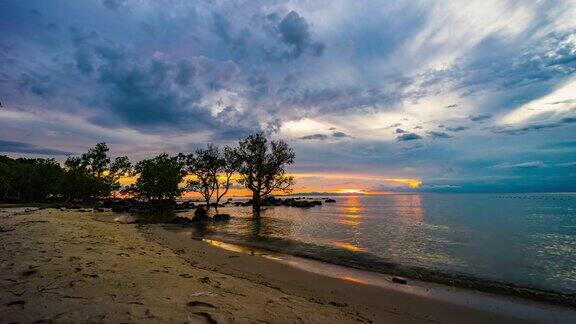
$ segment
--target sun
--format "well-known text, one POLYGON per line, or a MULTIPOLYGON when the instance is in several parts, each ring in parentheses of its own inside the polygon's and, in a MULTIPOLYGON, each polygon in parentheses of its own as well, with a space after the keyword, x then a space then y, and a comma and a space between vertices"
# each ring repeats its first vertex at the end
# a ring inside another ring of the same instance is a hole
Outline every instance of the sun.
POLYGON ((361 194, 365 192, 361 189, 345 188, 343 189, 339 189, 335 191, 339 193, 350 194, 361 194))

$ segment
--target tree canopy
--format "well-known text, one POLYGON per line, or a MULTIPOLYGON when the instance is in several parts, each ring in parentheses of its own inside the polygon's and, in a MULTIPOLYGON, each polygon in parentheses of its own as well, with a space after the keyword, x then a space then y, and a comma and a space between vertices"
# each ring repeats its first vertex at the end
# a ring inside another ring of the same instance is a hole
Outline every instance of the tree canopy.
POLYGON ((180 196, 184 189, 180 185, 186 173, 185 167, 186 157, 181 154, 173 156, 164 153, 158 155, 154 158, 142 160, 136 164, 133 171, 133 175, 138 175, 136 183, 130 187, 128 191, 139 197, 153 201, 172 200, 180 196))

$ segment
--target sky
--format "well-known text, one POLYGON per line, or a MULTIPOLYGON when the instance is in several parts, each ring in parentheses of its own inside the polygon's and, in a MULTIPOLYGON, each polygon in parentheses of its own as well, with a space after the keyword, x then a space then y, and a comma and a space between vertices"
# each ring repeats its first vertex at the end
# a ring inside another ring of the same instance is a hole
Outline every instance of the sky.
POLYGON ((296 163, 288 169, 296 178, 295 192, 379 192, 430 191, 435 192, 576 191, 576 15, 576 0, 454 0, 450 1, 398 0, 381 1, 303 0, 225 0, 85 0, 0 0, 0 155, 52 157, 62 162, 67 155, 81 153, 102 140, 110 146, 112 155, 127 155, 135 161, 163 152, 190 152, 209 143, 232 145, 251 132, 264 131, 272 138, 286 140, 296 151, 296 163))

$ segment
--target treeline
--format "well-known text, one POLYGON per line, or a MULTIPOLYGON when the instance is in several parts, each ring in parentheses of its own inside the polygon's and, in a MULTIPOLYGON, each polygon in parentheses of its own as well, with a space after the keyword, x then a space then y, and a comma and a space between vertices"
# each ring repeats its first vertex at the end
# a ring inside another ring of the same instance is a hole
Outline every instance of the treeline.
POLYGON ((22 158, 14 159, 0 155, 0 200, 6 202, 87 201, 110 197, 118 192, 143 200, 158 203, 175 200, 188 190, 200 193, 209 207, 211 200, 217 205, 235 183, 251 190, 254 213, 258 217, 262 198, 276 190, 287 191, 293 183, 293 178, 286 175, 285 167, 294 162, 295 154, 285 141, 269 141, 262 132, 247 136, 234 147, 227 146, 222 148, 210 144, 191 153, 181 153, 174 155, 163 153, 149 159, 145 159, 133 165, 125 155, 112 160, 108 155, 109 149, 105 143, 99 143, 82 155, 69 157, 62 166, 53 159, 30 159, 22 158), (136 177, 134 184, 122 188, 119 181, 123 177, 136 177))

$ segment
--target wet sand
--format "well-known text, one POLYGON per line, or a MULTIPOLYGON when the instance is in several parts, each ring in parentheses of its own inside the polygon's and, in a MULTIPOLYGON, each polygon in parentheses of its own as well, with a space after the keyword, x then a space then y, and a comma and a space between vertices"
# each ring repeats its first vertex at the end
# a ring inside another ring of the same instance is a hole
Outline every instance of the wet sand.
POLYGON ((309 271, 274 259, 273 254, 264 257, 192 239, 187 231, 172 231, 167 226, 123 224, 95 220, 94 215, 105 216, 109 213, 46 210, 0 213, 0 322, 159 322, 224 323, 340 323, 363 322, 388 323, 464 322, 469 323, 543 321, 571 322, 576 319, 574 312, 568 309, 472 292, 463 292, 455 288, 411 282, 399 288, 393 285, 367 284, 353 280, 345 280, 309 271), (467 297, 458 301, 451 298, 460 294, 467 297))

